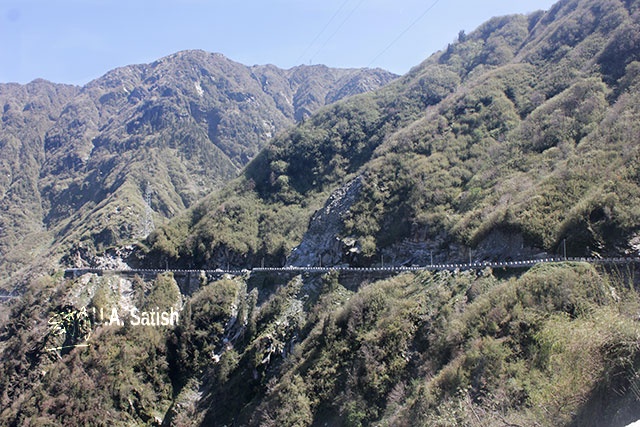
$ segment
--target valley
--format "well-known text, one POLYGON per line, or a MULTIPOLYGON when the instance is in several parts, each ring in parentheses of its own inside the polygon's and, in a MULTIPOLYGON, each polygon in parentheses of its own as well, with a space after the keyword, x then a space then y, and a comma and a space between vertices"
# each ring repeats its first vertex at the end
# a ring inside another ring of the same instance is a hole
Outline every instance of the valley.
POLYGON ((119 68, 81 88, 38 81, 25 85, 0 85, 0 106, 5 104, 0 131, 0 347, 0 425, 439 426, 626 426, 640 418, 640 298, 638 290, 640 243, 640 4, 626 0, 560 0, 548 10, 493 18, 448 44, 400 77, 379 69, 334 69, 323 66, 300 66, 285 71, 269 65, 248 67, 207 51, 183 51, 151 63, 119 68))

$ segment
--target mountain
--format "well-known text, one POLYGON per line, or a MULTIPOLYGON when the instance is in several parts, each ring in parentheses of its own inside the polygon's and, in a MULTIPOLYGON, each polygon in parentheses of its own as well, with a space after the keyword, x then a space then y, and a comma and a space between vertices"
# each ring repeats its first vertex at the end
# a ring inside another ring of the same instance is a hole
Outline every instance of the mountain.
POLYGON ((41 80, 37 80, 27 85, 8 84, 0 86, 0 103, 2 110, 0 129, 0 258, 3 271, 19 269, 25 259, 21 249, 14 250, 10 248, 36 248, 48 240, 48 233, 43 228, 43 222, 46 214, 43 204, 43 199, 39 190, 40 170, 46 159, 44 145, 45 135, 55 124, 66 104, 78 94, 79 88, 72 86, 54 84, 41 80))
POLYGON ((639 61, 637 6, 634 2, 602 1, 561 1, 548 12, 495 18, 433 56, 385 88, 337 103, 275 138, 247 167, 241 177, 211 196, 173 223, 150 236, 148 242, 154 261, 178 265, 185 261, 194 266, 257 265, 265 257, 271 265, 328 265, 333 264, 372 265, 386 259, 389 265, 424 264, 433 255, 434 261, 505 260, 559 253, 566 246, 569 256, 639 254, 640 214, 636 202, 640 193, 637 177, 638 151, 637 101, 639 61), (328 211, 333 211, 331 222, 314 224, 325 219, 328 211))
POLYGON ((183 51, 149 64, 128 66, 114 70, 82 87, 66 86, 37 81, 25 86, 12 84, 0 86, 0 95, 3 107, 0 141, 2 206, 0 245, 0 269, 5 273, 13 272, 50 248, 50 243, 67 248, 74 244, 89 251, 144 236, 154 221, 159 223, 175 215, 237 174, 273 136, 326 104, 385 85, 396 76, 381 70, 331 69, 324 66, 299 66, 285 71, 271 65, 247 67, 216 54, 199 51, 183 51))
MULTIPOLYGON (((0 418, 5 425, 52 425, 447 426, 625 426, 640 418, 640 335, 637 263, 594 265, 584 262, 554 262, 523 268, 456 271, 409 271, 381 278, 372 272, 246 271, 237 276, 207 272, 135 277, 125 274, 85 274, 78 278, 45 277, 31 283, 19 300, 0 306, 0 418), (178 313, 179 324, 138 325, 133 322, 142 311, 155 320, 158 313, 178 313), (114 313, 124 324, 106 321, 103 313, 114 313)), ((275 136, 237 176, 135 244, 105 253, 96 261, 150 268, 279 265, 406 265, 433 262, 546 256, 566 246, 568 255, 637 255, 640 224, 639 195, 640 7, 637 2, 616 0, 561 0, 548 11, 493 18, 385 87, 329 105, 275 136)), ((76 246, 65 260, 87 262, 76 246)))

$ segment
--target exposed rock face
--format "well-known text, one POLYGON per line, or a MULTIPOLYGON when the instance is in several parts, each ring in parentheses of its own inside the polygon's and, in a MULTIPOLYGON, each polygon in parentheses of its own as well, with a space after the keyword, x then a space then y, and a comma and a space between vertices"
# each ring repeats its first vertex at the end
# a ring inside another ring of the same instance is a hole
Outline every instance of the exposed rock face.
MULTIPOLYGON (((356 239, 342 236, 344 216, 359 196, 362 185, 362 177, 358 177, 332 193, 323 208, 314 213, 301 243, 293 249, 287 263, 293 266, 316 266, 357 265, 362 262, 359 248, 356 239)), ((405 239, 381 250, 381 258, 372 261, 374 265, 397 266, 426 265, 430 263, 468 263, 470 249, 454 241, 448 236, 443 234, 428 240, 415 240, 405 239)), ((495 229, 486 235, 477 246, 471 250, 471 258, 474 262, 481 261, 515 260, 547 257, 549 255, 540 249, 528 245, 521 234, 495 229)))
POLYGON ((128 245, 109 249, 100 255, 95 255, 92 251, 81 245, 76 245, 67 256, 63 257, 63 264, 69 268, 91 268, 111 270, 125 270, 133 268, 131 260, 134 250, 134 246, 128 245))
POLYGON ((118 68, 82 87, 59 85, 39 80, 26 85, 0 85, 0 202, 4 212, 0 219, 0 270, 10 274, 35 257, 50 254, 33 252, 35 248, 46 249, 49 242, 63 243, 69 247, 80 240, 98 248, 120 244, 125 240, 142 237, 146 211, 160 222, 177 214, 232 177, 277 133, 330 102, 382 86, 394 78, 393 74, 380 70, 332 69, 325 66, 299 66, 286 71, 270 65, 248 67, 216 54, 199 51, 183 51, 151 63, 118 68), (149 210, 144 200, 144 192, 149 188, 149 210))
POLYGON ((640 235, 636 233, 629 240, 628 245, 630 249, 627 253, 627 254, 631 254, 635 255, 640 253, 640 235))
POLYGON ((347 247, 348 239, 343 240, 338 236, 343 227, 343 219, 348 210, 355 201, 360 191, 362 183, 362 178, 358 177, 337 190, 330 196, 323 208, 316 212, 310 220, 309 226, 300 245, 293 249, 288 260, 288 265, 297 266, 338 265, 344 263, 344 252, 347 247))
POLYGON ((470 259, 474 262, 489 261, 500 261, 519 260, 543 258, 549 256, 545 251, 527 244, 521 234, 502 230, 495 229, 488 233, 476 247, 470 248, 455 242, 449 236, 442 234, 433 239, 414 241, 406 239, 382 250, 385 265, 394 266, 428 265, 433 261, 434 264, 449 263, 467 263, 470 259))
MULTIPOLYGON (((362 177, 358 177, 341 187, 330 195, 323 208, 315 212, 311 219, 307 230, 301 243, 293 249, 287 263, 293 266, 316 266, 357 265, 362 262, 357 240, 349 237, 342 237, 344 216, 359 196, 362 188, 362 177)), ((428 265, 433 259, 433 263, 463 263, 469 261, 469 248, 457 243, 447 235, 442 234, 433 239, 425 240, 421 239, 415 240, 405 239, 381 250, 381 258, 372 261, 374 265, 397 266, 428 265)), ((495 229, 486 235, 477 246, 471 250, 471 258, 474 262, 481 261, 513 260, 539 258, 549 256, 546 252, 527 244, 521 234, 495 229)))
POLYGON ((548 253, 527 243, 521 234, 498 229, 494 229, 483 239, 477 247, 472 250, 472 258, 476 261, 520 260, 525 259, 535 259, 550 256, 548 253))
POLYGON ((169 425, 200 425, 204 416, 203 410, 198 411, 198 405, 203 396, 202 385, 202 380, 193 379, 186 384, 175 398, 171 406, 164 417, 164 422, 169 425))

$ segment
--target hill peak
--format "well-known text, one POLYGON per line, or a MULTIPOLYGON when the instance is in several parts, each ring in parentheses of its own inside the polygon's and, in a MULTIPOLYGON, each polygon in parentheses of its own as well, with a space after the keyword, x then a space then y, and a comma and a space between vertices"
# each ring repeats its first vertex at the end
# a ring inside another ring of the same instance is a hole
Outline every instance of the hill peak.
POLYGON ((297 69, 293 73, 271 66, 247 67, 222 55, 201 50, 184 50, 146 64, 129 65, 112 70, 82 87, 58 85, 40 79, 26 85, 0 85, 0 100, 4 100, 4 140, 0 142, 0 155, 4 162, 0 167, 0 201, 14 212, 2 218, 3 234, 0 238, 0 268, 16 269, 3 261, 15 250, 23 264, 33 240, 19 240, 25 231, 56 236, 56 240, 77 241, 82 234, 90 246, 108 245, 140 236, 141 213, 144 209, 143 194, 148 184, 154 189, 153 214, 159 219, 174 216, 231 178, 275 135, 328 103, 384 85, 394 78, 394 74, 381 72, 354 74, 354 70, 338 70, 320 66, 297 69), (27 163, 20 151, 30 152, 31 160, 27 163), (24 182, 10 178, 26 174, 24 182))

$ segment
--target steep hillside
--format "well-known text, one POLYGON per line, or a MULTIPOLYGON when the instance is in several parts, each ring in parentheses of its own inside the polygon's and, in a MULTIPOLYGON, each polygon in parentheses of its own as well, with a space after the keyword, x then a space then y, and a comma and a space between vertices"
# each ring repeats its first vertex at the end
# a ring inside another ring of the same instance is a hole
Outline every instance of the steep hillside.
POLYGON ((37 80, 27 85, 8 84, 0 85, 1 120, 0 125, 0 263, 3 269, 14 270, 24 262, 23 253, 47 242, 49 237, 43 227, 45 212, 39 186, 41 166, 46 158, 44 143, 47 131, 53 126, 66 105, 80 91, 77 87, 53 84, 42 80, 37 80))
POLYGON ((7 85, 2 87, 3 114, 2 119, 2 204, 8 210, 24 213, 2 215, 4 237, 0 238, 0 270, 7 273, 23 265, 52 241, 67 248, 74 243, 90 250, 145 236, 151 229, 151 221, 160 222, 175 215, 234 176, 274 135, 327 103, 385 85, 395 76, 381 70, 330 69, 324 66, 299 66, 286 71, 270 65, 247 67, 221 56, 200 51, 184 51, 148 64, 118 68, 81 88, 35 82, 27 86, 7 85), (20 152, 29 157, 16 162, 20 152), (146 192, 150 207, 144 202, 146 192), (12 192, 4 189, 12 184, 12 192))
MULTIPOLYGON (((32 283, 21 298, 0 310, 0 425, 50 425, 451 426, 588 426, 621 427, 640 418, 640 332, 637 264, 598 266, 569 262, 540 264, 530 269, 408 272, 378 281, 369 273, 257 272, 234 276, 202 272, 181 278, 165 272, 154 279, 112 274, 88 274, 72 280, 52 276, 32 283), (178 325, 134 325, 134 313, 168 311, 180 313, 178 325)), ((569 254, 638 254, 639 188, 640 11, 637 2, 612 0, 562 0, 549 11, 493 19, 385 87, 320 109, 293 128, 278 135, 247 166, 242 174, 149 235, 128 260, 148 267, 309 264, 355 264, 424 264, 432 254, 435 261, 474 259, 504 259, 555 252, 565 239, 569 254)), ((93 139, 92 153, 124 142, 134 147, 139 135, 118 127, 93 139)), ((141 115, 131 131, 155 126, 168 133, 159 114, 141 115)), ((149 154, 176 139, 150 139, 149 154)), ((312 102, 311 85, 301 92, 300 102, 312 102)), ((162 173, 150 168, 140 177, 151 180, 162 173)), ((118 175, 105 168, 100 170, 116 184, 118 175)), ((289 113, 295 118, 298 103, 292 101, 289 113)), ((66 260, 83 253, 76 247, 66 260)), ((153 189, 152 202, 159 200, 158 189, 153 189)))
POLYGON ((502 272, 407 273, 360 287, 345 287, 338 274, 306 274, 293 277, 258 275, 207 281, 191 296, 181 295, 172 274, 161 275, 152 283, 109 276, 86 275, 76 281, 44 280, 13 305, 9 318, 0 330, 0 418, 5 425, 204 425, 297 426, 320 425, 351 426, 376 425, 411 426, 499 426, 510 425, 622 427, 640 417, 640 326, 637 319, 640 300, 631 282, 579 262, 538 266, 519 277, 505 278, 502 272), (178 326, 135 326, 130 306, 142 311, 180 309, 178 326), (115 311, 125 326, 118 326, 99 315, 115 311))
POLYGON ((569 255, 637 254, 640 225, 638 166, 638 128, 640 53, 640 18, 637 2, 562 0, 546 13, 495 18, 436 54, 385 88, 329 106, 277 138, 248 165, 242 177, 148 239, 154 258, 195 265, 254 264, 263 260, 282 266, 293 248, 303 242, 288 261, 300 264, 341 263, 368 265, 385 259, 396 264, 424 264, 432 253, 435 261, 520 258, 559 252, 564 241, 569 255), (334 193, 323 210, 331 210, 331 200, 336 200, 332 227, 315 226, 325 235, 304 237, 327 243, 314 248, 302 239, 310 223, 325 217, 314 213, 334 193))

